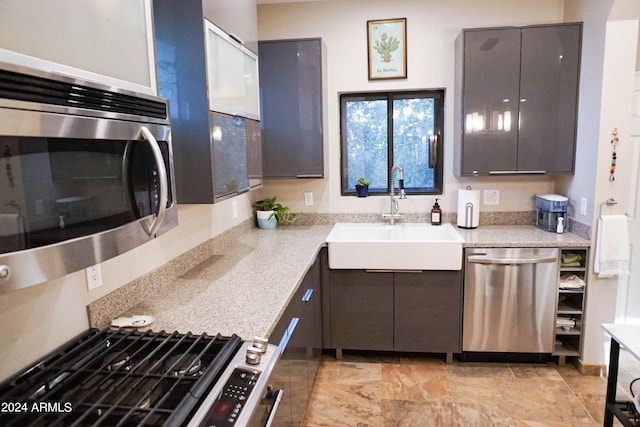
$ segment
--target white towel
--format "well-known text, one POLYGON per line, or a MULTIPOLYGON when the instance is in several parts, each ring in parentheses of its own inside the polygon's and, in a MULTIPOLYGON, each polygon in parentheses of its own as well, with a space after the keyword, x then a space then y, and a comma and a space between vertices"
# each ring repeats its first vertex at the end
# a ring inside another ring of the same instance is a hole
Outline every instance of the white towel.
POLYGON ((629 275, 630 253, 628 226, 628 221, 626 215, 606 215, 599 218, 598 225, 595 256, 594 261, 594 270, 601 277, 624 276, 629 275))

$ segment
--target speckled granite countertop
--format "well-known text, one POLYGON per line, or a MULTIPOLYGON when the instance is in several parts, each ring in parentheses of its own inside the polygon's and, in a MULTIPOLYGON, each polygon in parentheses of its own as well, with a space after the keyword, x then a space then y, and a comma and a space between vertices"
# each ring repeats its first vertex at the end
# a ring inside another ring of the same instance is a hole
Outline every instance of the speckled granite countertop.
MULTIPOLYGON (((141 314, 154 315, 155 321, 149 328, 156 330, 230 335, 234 333, 247 340, 257 336, 269 336, 314 260, 332 227, 333 224, 284 226, 273 230, 260 230, 248 222, 228 231, 191 250, 152 272, 116 290, 88 306, 89 319, 91 327, 105 327, 114 317, 141 314)), ((457 229, 465 240, 464 247, 589 247, 590 241, 571 233, 557 234, 544 231, 529 225, 482 225, 474 230, 457 229)))
POLYGON ((482 225, 475 229, 465 229, 457 228, 458 233, 465 239, 464 247, 589 247, 590 241, 570 232, 559 234, 545 231, 532 225, 482 225))
POLYGON ((90 304, 88 310, 91 326, 100 328, 108 325, 113 317, 146 314, 155 316, 155 321, 149 329, 156 330, 230 335, 234 333, 247 340, 257 336, 269 336, 314 260, 332 226, 326 225, 279 227, 275 230, 261 230, 252 226, 243 225, 230 230, 191 250, 162 267, 90 304))

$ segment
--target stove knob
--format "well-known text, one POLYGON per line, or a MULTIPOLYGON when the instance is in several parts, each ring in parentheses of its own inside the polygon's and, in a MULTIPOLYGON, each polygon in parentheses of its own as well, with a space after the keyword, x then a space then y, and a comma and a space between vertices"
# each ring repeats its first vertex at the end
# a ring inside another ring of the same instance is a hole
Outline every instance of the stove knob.
POLYGON ((253 342, 253 347, 254 347, 258 349, 264 354, 267 350, 268 344, 268 340, 265 338, 255 336, 253 342))
POLYGON ((246 363, 250 365, 257 365, 260 363, 261 359, 261 350, 255 347, 249 347, 248 349, 247 347, 246 358, 246 363))
POLYGON ((5 280, 9 278, 11 274, 11 272, 10 267, 9 267, 5 265, 0 265, 0 280, 5 280))

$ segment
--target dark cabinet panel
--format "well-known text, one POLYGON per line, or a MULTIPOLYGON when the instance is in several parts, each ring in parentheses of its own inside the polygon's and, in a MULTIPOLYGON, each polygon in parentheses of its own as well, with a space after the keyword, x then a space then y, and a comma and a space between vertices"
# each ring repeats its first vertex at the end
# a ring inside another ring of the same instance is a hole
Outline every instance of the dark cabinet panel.
POLYGON ((393 350, 393 272, 376 272, 368 273, 361 270, 331 270, 330 281, 331 304, 330 313, 331 342, 333 347, 340 349, 376 350, 389 351, 393 350))
POLYGON ((285 390, 274 424, 280 426, 300 426, 303 420, 319 364, 322 343, 321 336, 321 319, 320 306, 321 302, 320 277, 320 259, 317 259, 309 270, 271 335, 270 342, 281 346, 283 352, 273 375, 272 386, 276 389, 285 390))
POLYGON ((446 353, 455 353, 461 351, 462 279, 462 271, 388 272, 368 272, 361 270, 330 270, 329 291, 323 301, 324 326, 330 330, 325 335, 325 347, 339 349, 338 358, 342 349, 446 353))
POLYGON ((322 177, 324 169, 323 156, 323 105, 321 39, 303 39, 299 40, 259 41, 259 68, 264 175, 265 178, 289 178, 322 177))
POLYGON ((520 125, 518 159, 518 170, 529 170, 542 169, 549 173, 565 173, 573 171, 577 112, 581 35, 579 25, 566 25, 529 28, 522 29, 522 65, 520 89, 520 125))
POLYGON ((520 65, 520 43, 521 32, 518 28, 510 30, 494 30, 472 31, 464 33, 464 148, 462 160, 462 169, 464 174, 486 174, 492 171, 515 169, 518 142, 517 117, 519 93, 520 65), (509 119, 505 125, 505 118, 509 119))
POLYGON ((573 173, 574 166, 581 41, 581 23, 465 30, 456 41, 456 108, 456 136, 455 159, 456 174, 470 176, 509 173, 551 173, 560 174, 573 173))
POLYGON ((394 303, 395 307, 394 326, 394 351, 416 352, 457 353, 461 348, 462 272, 458 271, 430 271, 425 273, 395 273, 394 288, 394 303))

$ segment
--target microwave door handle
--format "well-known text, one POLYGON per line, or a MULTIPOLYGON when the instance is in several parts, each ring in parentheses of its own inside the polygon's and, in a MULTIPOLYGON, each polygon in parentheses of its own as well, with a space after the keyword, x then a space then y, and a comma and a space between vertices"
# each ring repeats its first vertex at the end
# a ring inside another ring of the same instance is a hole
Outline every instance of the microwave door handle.
POLYGON ((151 149, 156 164, 159 184, 159 198, 156 216, 150 224, 142 223, 142 225, 146 233, 150 236, 155 234, 162 224, 166 211, 166 207, 168 195, 168 180, 163 157, 158 143, 152 133, 145 127, 143 126, 139 128, 138 137, 142 136, 145 141, 147 141, 151 149))

